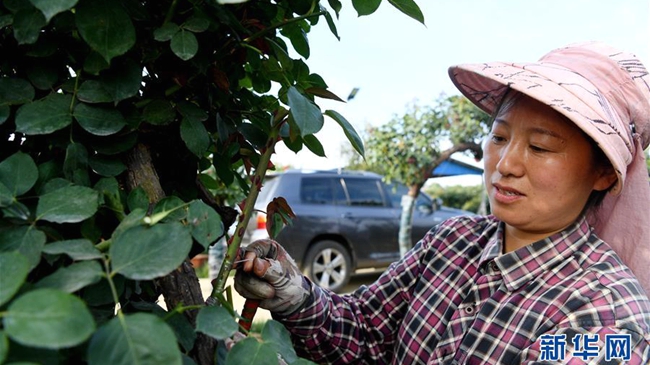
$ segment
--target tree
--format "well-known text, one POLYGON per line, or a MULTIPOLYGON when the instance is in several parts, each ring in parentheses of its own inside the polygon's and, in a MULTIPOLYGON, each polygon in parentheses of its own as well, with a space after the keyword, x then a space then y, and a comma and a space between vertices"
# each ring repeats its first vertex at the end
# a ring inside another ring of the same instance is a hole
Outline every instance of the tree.
POLYGON ((482 150, 479 141, 487 132, 488 116, 464 97, 456 96, 447 97, 442 95, 432 107, 423 107, 415 104, 410 106, 403 116, 394 118, 386 124, 370 130, 366 144, 366 161, 368 165, 385 176, 388 181, 395 180, 402 182, 409 187, 408 194, 403 197, 399 237, 400 252, 403 256, 412 246, 411 237, 412 214, 415 200, 427 179, 431 177, 434 169, 456 152, 470 151, 478 161, 482 156, 482 150), (445 142, 450 142, 451 146, 447 148, 443 147, 445 142))
MULTIPOLYGON (((334 110, 320 111, 314 97, 337 99, 321 76, 311 71, 305 62, 311 49, 306 35, 313 25, 324 24, 338 37, 333 15, 319 1, 263 0, 226 6, 211 0, 114 0, 4 0, 0 6, 0 213, 0 362, 119 364, 214 364, 217 342, 238 332, 235 311, 224 298, 224 284, 241 240, 240 228, 232 239, 209 307, 205 305, 198 282, 188 259, 222 237, 225 229, 239 216, 239 227, 245 226, 277 142, 297 151, 304 147, 322 156, 323 147, 314 134, 320 130, 326 116, 340 124, 356 151, 363 153, 361 140, 346 119, 334 110), (247 197, 238 213, 215 194, 221 189, 235 187, 247 197), (168 311, 155 304, 161 293, 168 311), (294 60, 289 54, 290 46, 302 57, 294 60)), ((251 337, 239 342, 229 354, 225 362, 274 363, 278 352, 289 362, 297 360, 286 334, 277 322, 269 322, 262 332, 262 342, 251 337)), ((423 23, 422 13, 412 0, 390 0, 399 10, 423 23)), ((373 13, 382 1, 353 1, 359 16, 373 13)), ((291 218, 280 200, 270 217, 291 218)), ((327 1, 336 16, 343 5, 337 0, 327 1)))
POLYGON ((426 193, 435 198, 440 198, 445 206, 470 211, 475 213, 479 211, 483 197, 484 188, 483 185, 467 186, 456 185, 444 187, 438 184, 432 184, 422 188, 426 193))

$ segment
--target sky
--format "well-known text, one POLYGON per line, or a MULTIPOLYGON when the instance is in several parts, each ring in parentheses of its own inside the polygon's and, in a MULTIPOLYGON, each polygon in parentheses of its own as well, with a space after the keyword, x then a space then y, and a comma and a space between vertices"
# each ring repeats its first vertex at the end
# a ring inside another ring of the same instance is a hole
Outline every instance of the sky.
MULTIPOLYGON (((345 103, 316 98, 321 110, 332 109, 338 111, 360 132, 370 125, 378 126, 404 113, 408 104, 416 102, 422 105, 432 104, 441 94, 452 95, 459 94, 449 79, 446 69, 453 64, 498 61, 535 61, 552 49, 576 42, 601 41, 635 54, 650 68, 650 0, 416 0, 424 15, 425 26, 406 16, 384 0, 375 14, 358 18, 350 0, 342 0, 343 8, 336 23, 340 41, 331 33, 323 19, 308 33, 311 53, 306 62, 311 72, 319 74, 329 86, 329 90, 345 99, 353 88, 360 88, 355 98, 345 103)), ((340 152, 347 140, 341 128, 330 117, 325 117, 325 127, 316 135, 323 144, 327 158, 317 157, 306 149, 296 154, 282 146, 277 148, 272 161, 277 164, 306 169, 325 169, 343 167, 347 162, 340 152)))

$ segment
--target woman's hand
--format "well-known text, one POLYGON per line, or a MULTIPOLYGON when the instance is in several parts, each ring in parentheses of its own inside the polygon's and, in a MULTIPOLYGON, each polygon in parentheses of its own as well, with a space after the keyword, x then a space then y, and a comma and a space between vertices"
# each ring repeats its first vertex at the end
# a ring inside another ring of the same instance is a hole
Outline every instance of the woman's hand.
POLYGON ((282 247, 279 243, 270 239, 266 239, 253 242, 245 248, 242 257, 243 263, 238 264, 234 282, 235 289, 244 297, 249 299, 260 300, 260 307, 267 309, 272 312, 285 316, 293 313, 300 309, 309 297, 311 290, 309 282, 304 278, 294 261, 282 247))

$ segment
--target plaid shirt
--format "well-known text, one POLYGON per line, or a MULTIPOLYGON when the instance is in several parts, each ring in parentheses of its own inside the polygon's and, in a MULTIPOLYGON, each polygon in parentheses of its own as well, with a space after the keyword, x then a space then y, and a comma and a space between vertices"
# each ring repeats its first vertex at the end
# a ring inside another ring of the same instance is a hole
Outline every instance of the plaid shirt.
POLYGON ((373 285, 360 287, 354 294, 339 296, 312 285, 311 300, 298 312, 287 318, 278 318, 290 331, 298 353, 319 363, 400 364, 543 364, 558 363, 581 364, 650 364, 650 302, 631 272, 608 245, 594 235, 585 220, 581 219, 562 232, 507 254, 501 254, 503 227, 495 217, 454 217, 434 228, 401 261, 394 263, 373 285), (608 337, 614 334, 626 337, 631 348, 610 343, 608 337))

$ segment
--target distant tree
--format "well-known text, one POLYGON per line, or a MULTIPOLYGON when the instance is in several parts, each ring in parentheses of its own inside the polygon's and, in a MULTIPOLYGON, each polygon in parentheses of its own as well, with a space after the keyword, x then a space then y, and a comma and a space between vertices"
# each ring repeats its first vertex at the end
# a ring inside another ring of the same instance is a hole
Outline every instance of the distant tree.
POLYGON ((396 180, 403 183, 409 187, 408 194, 403 197, 399 237, 400 251, 402 255, 412 247, 411 237, 412 215, 415 200, 424 184, 432 175, 433 170, 441 163, 457 152, 469 151, 479 161, 482 157, 480 140, 487 132, 488 115, 476 107, 466 98, 459 96, 449 96, 441 95, 432 106, 411 105, 403 116, 394 118, 386 124, 369 130, 366 142, 366 162, 369 167, 385 176, 388 181, 396 180))
POLYGON ((445 188, 439 184, 432 184, 422 189, 424 192, 435 198, 440 198, 445 206, 469 211, 477 213, 481 204, 481 200, 483 196, 483 185, 466 186, 460 185, 445 186, 445 188))

